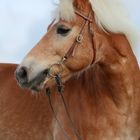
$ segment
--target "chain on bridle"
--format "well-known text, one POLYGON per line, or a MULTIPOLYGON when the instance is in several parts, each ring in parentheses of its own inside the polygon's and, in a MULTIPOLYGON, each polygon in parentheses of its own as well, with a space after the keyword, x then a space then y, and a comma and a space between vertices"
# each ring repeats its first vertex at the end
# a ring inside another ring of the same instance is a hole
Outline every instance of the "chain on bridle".
MULTIPOLYGON (((69 124, 71 125, 71 128, 78 140, 82 140, 82 139, 72 120, 69 113, 68 108, 65 101, 63 94, 62 94, 64 90, 63 88, 63 84, 61 80, 61 75, 63 72, 63 66, 64 64, 67 60, 69 58, 72 56, 74 56, 75 48, 82 42, 83 38, 83 33, 85 26, 88 26, 89 32, 91 36, 92 44, 93 48, 93 52, 95 51, 93 39, 94 35, 92 23, 94 23, 93 22, 92 18, 91 20, 92 12, 89 12, 88 16, 86 16, 78 11, 75 11, 75 14, 79 16, 85 20, 78 35, 73 43, 67 52, 62 58, 61 61, 50 66, 49 70, 48 68, 48 73, 49 77, 53 78, 55 79, 58 93, 60 93, 61 98, 66 112, 67 116, 69 120, 69 124), (53 72, 54 67, 59 67, 59 71, 56 73, 53 72)), ((48 94, 49 103, 52 111, 54 115, 54 117, 58 124, 64 135, 67 140, 70 140, 69 135, 68 137, 67 133, 61 124, 61 123, 57 117, 56 113, 53 107, 51 99, 51 92, 50 88, 47 88, 46 91, 47 96, 48 94)), ((93 59, 91 64, 93 64, 95 57, 94 53, 93 55, 93 59)), ((54 20, 53 20, 49 27, 56 21, 54 20)))

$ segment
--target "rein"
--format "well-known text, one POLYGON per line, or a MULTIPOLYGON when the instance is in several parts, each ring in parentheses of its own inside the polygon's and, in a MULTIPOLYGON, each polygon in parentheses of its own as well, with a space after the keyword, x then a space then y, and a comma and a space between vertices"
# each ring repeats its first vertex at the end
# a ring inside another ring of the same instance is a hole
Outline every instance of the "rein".
MULTIPOLYGON (((78 35, 68 51, 67 52, 62 58, 61 61, 50 66, 50 68, 48 70, 48 74, 50 77, 55 79, 56 84, 57 88, 57 92, 58 92, 60 96, 64 107, 69 121, 69 123, 74 134, 77 138, 77 140, 83 140, 80 135, 73 122, 71 118, 70 114, 68 110, 67 103, 66 105, 65 99, 63 95, 64 88, 61 79, 61 74, 63 71, 63 66, 66 61, 69 57, 74 56, 74 51, 77 46, 82 42, 83 38, 83 32, 86 25, 89 27, 89 32, 91 36, 92 42, 93 43, 94 43, 93 39, 94 35, 91 25, 92 21, 93 22, 90 18, 92 12, 89 12, 88 16, 83 15, 83 14, 78 11, 75 11, 75 14, 79 16, 85 20, 85 21, 82 26, 78 35), (55 73, 53 72, 53 68, 56 68, 54 67, 58 67, 60 68, 59 72, 55 73)), ((57 117, 56 113, 53 107, 51 97, 51 92, 50 88, 47 88, 46 91, 51 109, 54 115, 54 117, 63 133, 65 137, 65 139, 70 140, 70 138, 65 130, 61 124, 61 123, 57 117)), ((95 54, 93 57, 92 63, 90 64, 93 64, 95 58, 95 54)), ((53 20, 49 27, 56 21, 54 20, 53 20)), ((95 51, 94 44, 93 45, 93 51, 95 51)))

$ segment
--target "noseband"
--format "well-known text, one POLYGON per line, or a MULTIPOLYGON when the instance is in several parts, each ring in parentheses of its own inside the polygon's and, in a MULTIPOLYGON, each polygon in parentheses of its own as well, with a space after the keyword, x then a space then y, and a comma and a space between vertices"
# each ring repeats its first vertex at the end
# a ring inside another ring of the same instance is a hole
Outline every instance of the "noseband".
MULTIPOLYGON (((79 16, 85 20, 85 21, 82 26, 79 33, 75 39, 73 43, 67 52, 62 58, 61 61, 50 66, 49 71, 48 69, 48 74, 50 77, 55 79, 57 87, 58 93, 60 93, 61 98, 66 112, 67 116, 69 120, 70 125, 73 132, 77 138, 77 140, 83 140, 80 135, 73 122, 69 113, 66 102, 65 101, 63 94, 62 95, 63 89, 63 85, 61 79, 61 74, 63 71, 63 66, 66 61, 72 56, 74 56, 75 49, 83 40, 83 32, 86 25, 88 25, 89 32, 91 36, 92 44, 93 48, 93 52, 96 52, 95 51, 94 45, 93 43, 93 39, 94 35, 93 28, 91 25, 93 22, 90 17, 91 17, 92 12, 89 12, 88 16, 86 16, 81 13, 77 11, 75 11, 75 14, 79 16), (53 68, 54 70, 57 66, 57 69, 59 66, 59 71, 55 72, 53 72, 53 68)), ((69 135, 68 137, 67 133, 61 124, 61 123, 57 117, 56 113, 53 107, 51 100, 51 93, 50 88, 47 88, 46 91, 47 96, 48 94, 49 103, 52 111, 54 115, 54 117, 58 124, 64 135, 67 140, 70 140, 69 135)), ((95 57, 94 53, 93 54, 93 59, 91 64, 93 64, 95 57)), ((50 28, 55 21, 55 20, 49 25, 50 28)))

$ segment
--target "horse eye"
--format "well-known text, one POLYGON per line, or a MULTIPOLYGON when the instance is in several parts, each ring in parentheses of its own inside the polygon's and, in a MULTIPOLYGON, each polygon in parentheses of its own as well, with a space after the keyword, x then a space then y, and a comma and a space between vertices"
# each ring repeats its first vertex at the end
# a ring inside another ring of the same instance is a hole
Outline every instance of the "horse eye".
POLYGON ((69 32, 71 29, 67 28, 63 26, 61 26, 57 28, 57 34, 59 34, 63 36, 66 36, 69 32))

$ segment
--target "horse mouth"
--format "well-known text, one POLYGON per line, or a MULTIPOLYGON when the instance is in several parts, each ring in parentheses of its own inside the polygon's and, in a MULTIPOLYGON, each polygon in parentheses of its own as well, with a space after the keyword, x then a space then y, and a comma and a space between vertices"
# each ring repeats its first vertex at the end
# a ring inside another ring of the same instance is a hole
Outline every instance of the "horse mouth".
POLYGON ((27 89, 38 92, 42 91, 46 88, 52 87, 53 85, 57 83, 57 84, 60 83, 58 84, 62 83, 60 82, 62 77, 61 72, 62 74, 63 68, 62 64, 54 64, 49 68, 44 70, 36 75, 36 77, 31 80, 29 80, 29 78, 28 71, 23 67, 19 69, 17 69, 17 71, 15 73, 16 78, 18 83, 21 88, 27 89), (60 76, 61 74, 61 78, 60 76))
POLYGON ((47 82, 50 78, 47 77, 42 79, 36 78, 30 82, 28 83, 23 84, 19 84, 20 86, 21 87, 25 89, 28 89, 36 92, 40 92, 41 91, 45 88, 47 88, 47 82))
POLYGON ((17 82, 20 87, 26 89, 32 90, 33 91, 38 92, 42 91, 46 86, 47 88, 47 83, 46 85, 47 82, 50 78, 48 74, 48 72, 44 71, 40 73, 35 77, 35 78, 30 81, 22 82, 22 80, 16 77, 17 82))

